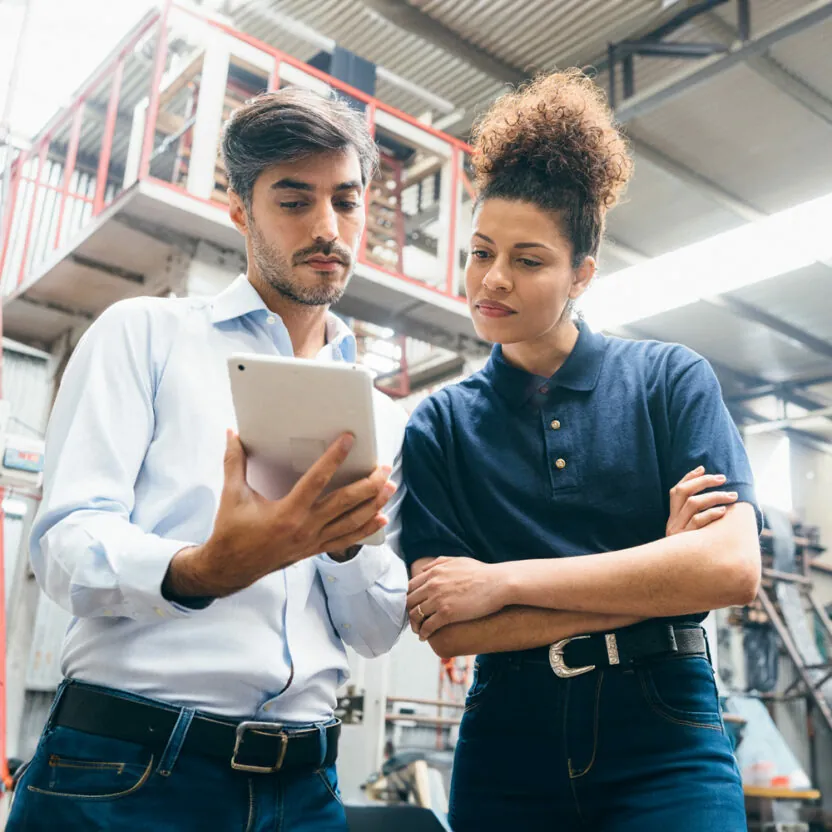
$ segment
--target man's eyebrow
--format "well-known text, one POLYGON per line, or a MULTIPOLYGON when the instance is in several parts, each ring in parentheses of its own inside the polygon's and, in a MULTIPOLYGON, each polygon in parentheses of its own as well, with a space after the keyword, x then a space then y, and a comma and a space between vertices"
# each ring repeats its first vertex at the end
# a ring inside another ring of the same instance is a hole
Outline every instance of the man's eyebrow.
POLYGON ((275 182, 271 185, 271 189, 287 189, 305 191, 311 192, 315 190, 314 186, 306 182, 285 177, 275 182))

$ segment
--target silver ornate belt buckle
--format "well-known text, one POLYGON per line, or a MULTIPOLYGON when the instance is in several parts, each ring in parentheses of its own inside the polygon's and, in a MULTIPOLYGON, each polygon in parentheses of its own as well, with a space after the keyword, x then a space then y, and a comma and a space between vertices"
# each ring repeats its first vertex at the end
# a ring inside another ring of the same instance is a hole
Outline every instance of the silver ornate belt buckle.
MULTIPOLYGON (((549 649, 549 662, 554 674, 560 678, 572 678, 596 670, 596 665, 591 665, 573 668, 566 665, 564 657, 564 650, 569 643, 576 640, 590 638, 589 634, 563 639, 551 645, 549 649)), ((615 634, 607 634, 604 636, 609 664, 613 666, 621 663, 615 634)))

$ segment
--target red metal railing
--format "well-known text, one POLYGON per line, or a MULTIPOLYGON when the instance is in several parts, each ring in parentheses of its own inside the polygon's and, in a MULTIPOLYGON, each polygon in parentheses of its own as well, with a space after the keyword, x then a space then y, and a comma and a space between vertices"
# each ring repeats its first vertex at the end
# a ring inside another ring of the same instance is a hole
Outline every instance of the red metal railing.
MULTIPOLYGON (((125 59, 159 22, 160 12, 149 12, 117 46, 109 57, 87 81, 69 106, 55 115, 35 138, 30 149, 19 154, 12 164, 9 192, 4 209, 2 235, 0 239, 0 294, 6 296, 13 293, 37 274, 38 268, 61 246, 72 245, 73 239, 108 202, 107 172, 109 165, 109 155, 116 129, 118 94, 125 59), (88 111, 86 104, 99 85, 111 77, 111 100, 106 115, 96 176, 82 175, 77 166, 82 124, 88 111), (50 147, 55 138, 68 126, 69 140, 64 153, 50 147)), ((110 202, 116 189, 109 186, 110 202)))
MULTIPOLYGON (((463 141, 445 134, 401 111, 232 27, 166 0, 161 9, 150 13, 131 31, 84 86, 70 106, 56 115, 38 136, 29 150, 14 161, 0 244, 0 294, 8 296, 28 284, 61 246, 70 249, 77 235, 100 215, 133 182, 117 183, 111 173, 115 143, 123 145, 133 125, 125 126, 127 113, 119 110, 120 95, 129 84, 125 71, 130 55, 144 39, 155 38, 151 71, 149 77, 135 180, 155 182, 205 204, 205 196, 192 194, 182 183, 163 180, 154 164, 161 118, 160 105, 168 57, 168 24, 172 14, 199 20, 200 24, 220 31, 228 37, 232 54, 236 43, 256 50, 274 62, 264 85, 275 90, 289 67, 326 84, 364 105, 372 131, 396 132, 390 124, 406 125, 412 134, 447 147, 438 212, 441 240, 436 242, 435 261, 424 255, 430 275, 408 268, 405 251, 410 245, 403 232, 408 216, 398 216, 390 241, 389 263, 375 256, 365 228, 358 261, 403 281, 459 301, 460 247, 456 238, 462 202, 472 197, 472 188, 463 169, 463 159, 471 150, 463 141), (99 119, 104 116, 97 145, 91 148, 86 119, 99 119), (109 83, 109 100, 91 106, 92 97, 109 83), (82 177, 78 166, 82 145, 89 175, 82 177), (52 142, 68 131, 68 143, 57 152, 52 142), (388 116, 383 129, 377 125, 382 112, 388 116)), ((206 201, 222 213, 228 210, 216 196, 206 201)), ((183 135, 194 127, 183 126, 183 135)))

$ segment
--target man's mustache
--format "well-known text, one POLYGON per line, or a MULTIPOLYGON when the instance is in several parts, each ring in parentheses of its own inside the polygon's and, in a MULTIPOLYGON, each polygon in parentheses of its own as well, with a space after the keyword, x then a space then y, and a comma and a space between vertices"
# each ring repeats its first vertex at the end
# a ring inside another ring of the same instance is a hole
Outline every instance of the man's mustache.
POLYGON ((352 261, 352 254, 349 249, 335 242, 320 244, 295 252, 292 259, 293 265, 298 265, 319 254, 328 257, 335 257, 344 265, 349 265, 352 261))

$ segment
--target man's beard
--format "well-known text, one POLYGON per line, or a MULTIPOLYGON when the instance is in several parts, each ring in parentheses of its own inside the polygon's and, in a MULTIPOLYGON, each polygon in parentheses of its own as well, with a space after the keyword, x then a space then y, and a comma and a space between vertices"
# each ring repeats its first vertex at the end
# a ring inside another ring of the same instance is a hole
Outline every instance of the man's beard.
POLYGON ((321 244, 295 253, 292 258, 293 264, 277 249, 266 241, 250 217, 249 228, 251 238, 253 259, 261 278, 273 289, 289 301, 306 306, 332 305, 338 302, 344 294, 353 270, 351 252, 343 246, 337 244, 321 244), (292 265, 300 264, 316 254, 338 257, 346 266, 348 272, 342 286, 333 281, 321 280, 317 285, 309 286, 301 285, 292 280, 292 265))

